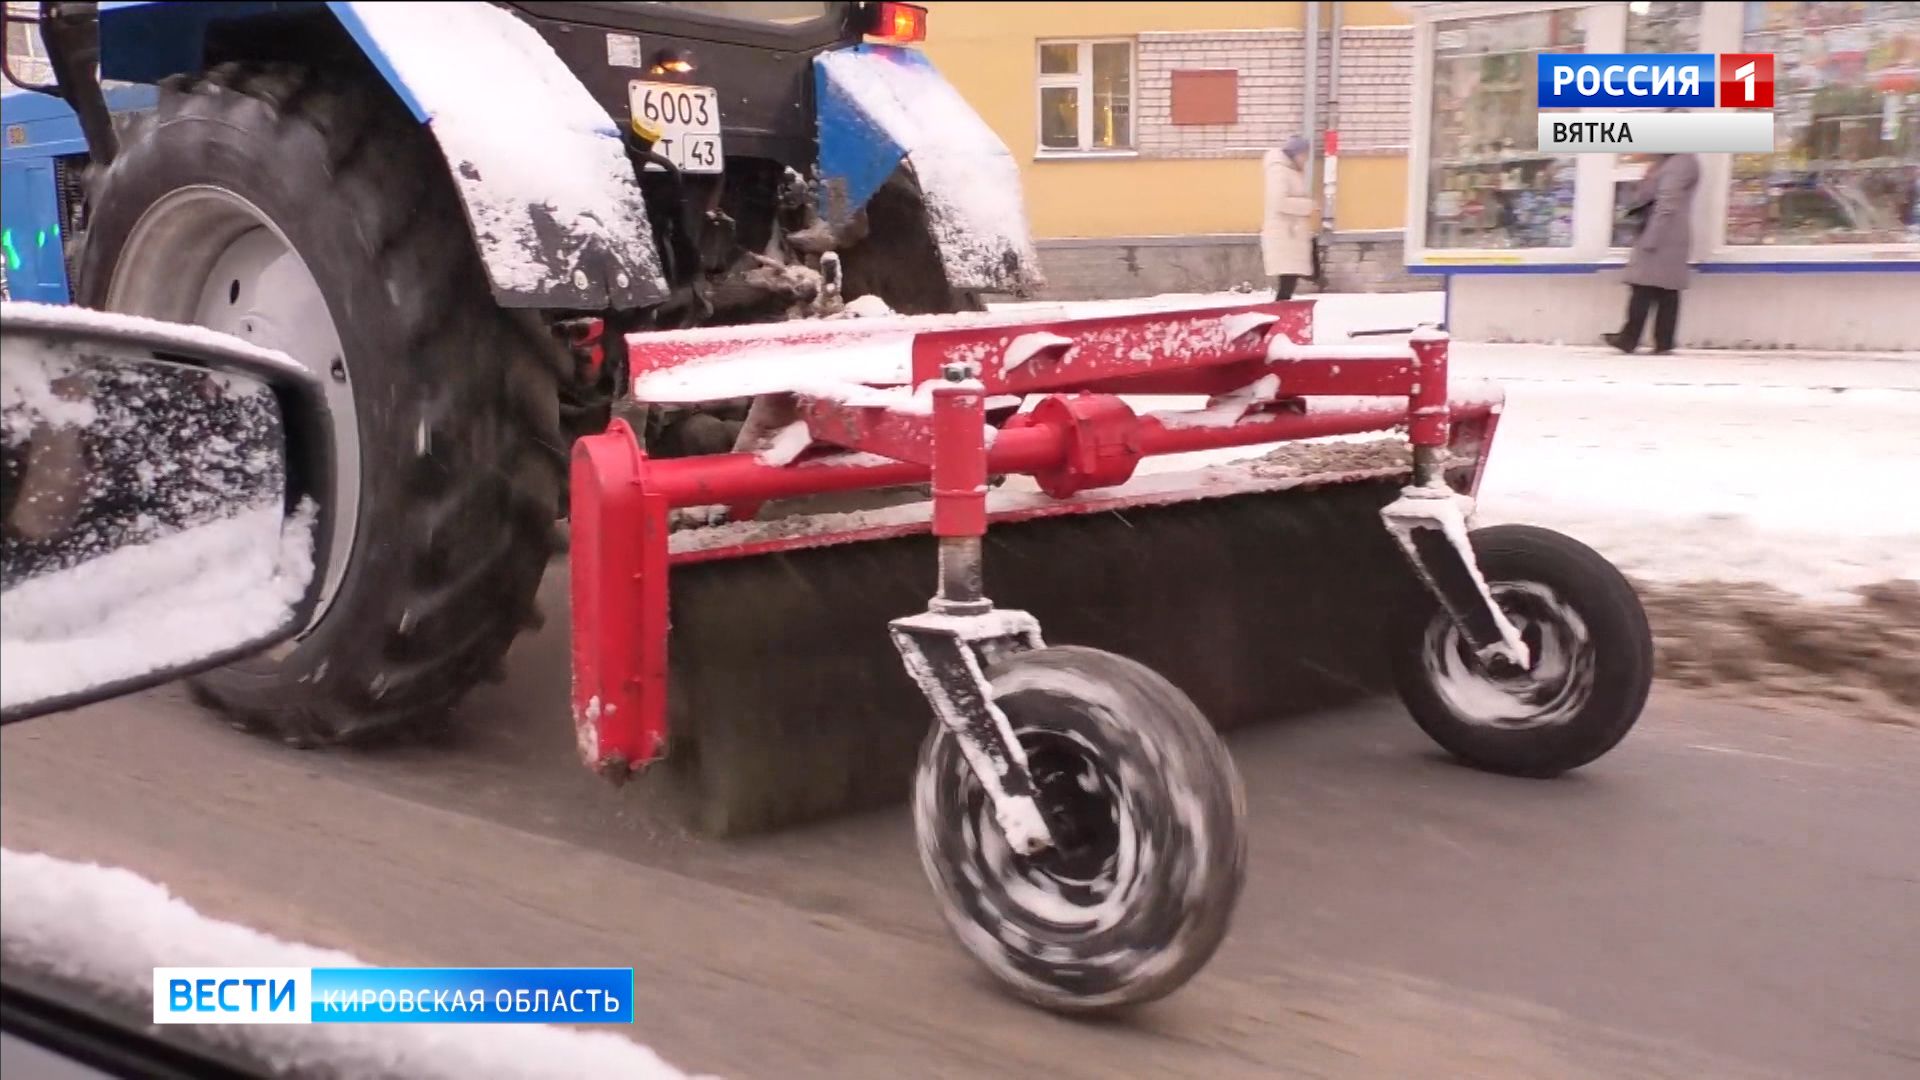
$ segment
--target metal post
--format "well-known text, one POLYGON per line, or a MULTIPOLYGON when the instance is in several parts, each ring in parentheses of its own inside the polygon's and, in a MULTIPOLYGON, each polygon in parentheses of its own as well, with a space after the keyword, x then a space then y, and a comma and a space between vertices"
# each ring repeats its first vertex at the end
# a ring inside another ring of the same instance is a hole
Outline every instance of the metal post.
POLYGON ((984 433, 984 392, 971 365, 949 364, 943 370, 943 383, 933 389, 933 439, 931 473, 933 503, 933 532, 938 538, 939 587, 931 609, 948 614, 971 614, 991 610, 984 594, 981 539, 986 529, 987 458, 984 433))
POLYGON ((1315 0, 1306 5, 1305 81, 1302 134, 1308 144, 1304 166, 1307 183, 1312 184, 1320 139, 1318 131, 1318 76, 1319 2, 1315 0))
POLYGON ((1416 488, 1443 485, 1450 430, 1450 407, 1448 395, 1448 336, 1443 332, 1424 328, 1411 335, 1410 346, 1414 354, 1415 381, 1409 403, 1409 439, 1413 449, 1413 484, 1416 488))
POLYGON ((1337 186, 1338 132, 1340 123, 1339 102, 1342 47, 1341 42, 1344 4, 1336 0, 1332 5, 1332 14, 1328 63, 1329 100, 1325 125, 1328 136, 1322 178, 1322 197, 1321 232, 1323 236, 1333 232, 1336 224, 1335 202, 1337 186))

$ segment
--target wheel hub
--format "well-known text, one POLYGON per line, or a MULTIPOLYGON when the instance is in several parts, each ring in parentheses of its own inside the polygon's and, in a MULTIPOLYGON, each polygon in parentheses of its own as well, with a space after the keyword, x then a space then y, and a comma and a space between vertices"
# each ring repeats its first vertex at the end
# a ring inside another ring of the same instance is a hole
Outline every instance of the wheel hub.
POLYGON ((1056 841, 1050 849, 1030 856, 1012 851, 994 820, 990 801, 969 771, 966 777, 975 860, 984 878, 992 879, 1025 921, 1057 931, 1095 932, 1120 920, 1140 869, 1138 841, 1118 780, 1079 737, 1063 733, 1026 731, 1019 734, 1036 787, 1036 798, 1056 841))
POLYGON ((1569 720, 1585 702, 1592 691, 1593 657, 1585 621, 1550 588, 1536 583, 1503 583, 1490 586, 1495 600, 1528 647, 1530 662, 1524 667, 1501 655, 1481 659, 1445 612, 1436 615, 1425 638, 1427 668, 1437 690, 1457 715, 1468 722, 1511 729, 1543 726, 1569 720))
MULTIPOLYGON (((351 380, 340 335, 315 277, 280 228, 259 208, 233 192, 207 185, 176 189, 153 204, 133 227, 108 285, 105 307, 113 311, 205 327, 283 352, 322 377, 333 422, 332 486, 324 508, 330 525, 319 599, 308 630, 323 617, 344 576, 357 529, 360 480, 359 430, 351 380)), ((292 640, 273 651, 282 656, 296 645, 292 640)))
POLYGON ((1120 836, 1115 787, 1098 764, 1062 739, 1025 740, 1037 799, 1055 842, 1051 848, 1027 859, 1033 868, 1064 883, 1088 884, 1101 880, 1117 857, 1120 836))

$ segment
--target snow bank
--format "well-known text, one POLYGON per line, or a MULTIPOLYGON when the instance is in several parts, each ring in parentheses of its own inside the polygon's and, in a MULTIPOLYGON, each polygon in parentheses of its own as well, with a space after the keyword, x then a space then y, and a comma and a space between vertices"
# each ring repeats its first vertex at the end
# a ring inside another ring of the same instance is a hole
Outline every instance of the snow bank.
MULTIPOLYGON (((124 869, 68 862, 42 854, 0 849, 0 936, 7 961, 86 988, 143 1015, 151 1015, 152 969, 159 966, 222 966, 342 967, 366 965, 350 954, 283 941, 244 926, 208 918, 155 883, 124 869)), ((466 1080, 471 1077, 571 1080, 582 1077, 625 1077, 637 1080, 682 1080, 686 1076, 646 1047, 610 1032, 586 1032, 544 1025, 379 1024, 203 1026, 193 1032, 210 1042, 264 1061, 275 1071, 358 1077, 466 1080)))
POLYGON ((566 258, 577 259, 587 243, 605 250, 629 273, 648 276, 664 289, 641 194, 613 120, 532 27, 497 5, 385 2, 344 5, 380 46, 427 115, 450 165, 496 286, 519 293, 559 286, 538 253, 565 237, 566 258))
POLYGON ((285 523, 280 505, 260 507, 26 581, 4 593, 5 620, 0 623, 0 707, 13 708, 181 666, 267 635, 287 624, 313 576, 312 506, 285 523))

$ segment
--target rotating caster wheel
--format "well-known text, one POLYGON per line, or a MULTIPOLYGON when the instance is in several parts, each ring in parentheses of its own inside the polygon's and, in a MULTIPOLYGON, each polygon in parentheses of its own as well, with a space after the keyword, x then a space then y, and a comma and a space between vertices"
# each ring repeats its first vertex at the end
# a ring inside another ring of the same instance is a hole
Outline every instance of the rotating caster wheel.
POLYGON ((1526 670, 1502 661, 1479 661, 1445 612, 1436 604, 1412 624, 1395 658, 1397 689, 1414 719, 1439 745, 1463 761, 1487 771, 1523 777, 1551 777, 1591 763, 1615 747, 1637 722, 1649 693, 1654 671, 1653 639, 1642 604, 1628 580, 1600 554, 1571 537, 1533 526, 1503 525, 1475 530, 1470 537, 1480 569, 1495 599, 1526 642, 1532 657, 1526 670))
POLYGON ((1086 648, 1055 647, 1014 655, 988 671, 994 697, 1028 756, 1039 804, 1057 843, 1033 858, 1014 854, 996 824, 992 806, 951 733, 937 724, 921 750, 913 809, 921 859, 944 915, 965 948, 1007 988, 1031 1003, 1056 1012, 1090 1014, 1153 1001, 1179 988, 1207 963, 1226 933, 1243 885, 1246 853, 1244 792, 1236 769, 1214 729, 1186 695, 1150 669, 1122 657, 1086 648))

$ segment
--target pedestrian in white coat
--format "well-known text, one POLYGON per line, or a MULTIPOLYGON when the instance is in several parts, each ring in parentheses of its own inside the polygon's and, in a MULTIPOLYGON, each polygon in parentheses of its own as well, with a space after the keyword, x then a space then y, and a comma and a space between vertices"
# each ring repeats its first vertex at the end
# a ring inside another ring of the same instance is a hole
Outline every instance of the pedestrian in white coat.
POLYGON ((1294 136, 1280 150, 1268 150, 1263 159, 1264 179, 1264 216, 1261 231, 1262 258, 1266 275, 1276 279, 1276 300, 1290 300, 1299 278, 1312 274, 1312 247, 1316 228, 1314 204, 1309 197, 1305 163, 1308 143, 1304 137, 1294 136))

